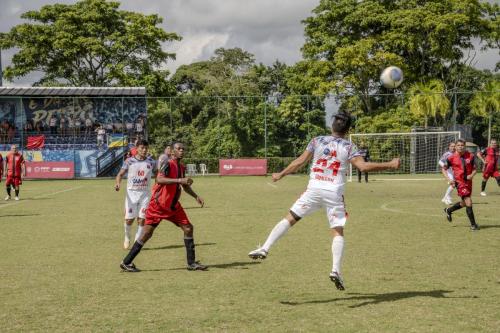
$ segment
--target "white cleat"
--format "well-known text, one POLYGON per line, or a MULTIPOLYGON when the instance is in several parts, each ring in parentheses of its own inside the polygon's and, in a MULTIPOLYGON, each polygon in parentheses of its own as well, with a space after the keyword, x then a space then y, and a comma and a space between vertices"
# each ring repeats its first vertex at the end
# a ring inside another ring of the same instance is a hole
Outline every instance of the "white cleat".
POLYGON ((247 255, 252 259, 266 259, 268 253, 269 252, 261 248, 259 248, 257 249, 252 251, 247 255))
POLYGON ((6 196, 4 200, 7 201, 11 199, 11 197, 10 196, 6 196))
POLYGON ((130 244, 130 240, 127 238, 126 237, 123 244, 123 248, 126 250, 129 249, 130 244))
POLYGON ((16 196, 15 199, 15 201, 19 201, 20 200, 18 196, 16 196))
POLYGON ((329 276, 331 281, 333 282, 338 290, 345 290, 345 288, 343 280, 338 272, 332 271, 329 276))
POLYGON ((446 199, 446 204, 448 205, 452 205, 453 203, 451 198, 449 197, 447 198, 446 199))
POLYGON ((483 196, 487 196, 486 192, 482 191, 484 192, 480 192, 480 195, 483 196))

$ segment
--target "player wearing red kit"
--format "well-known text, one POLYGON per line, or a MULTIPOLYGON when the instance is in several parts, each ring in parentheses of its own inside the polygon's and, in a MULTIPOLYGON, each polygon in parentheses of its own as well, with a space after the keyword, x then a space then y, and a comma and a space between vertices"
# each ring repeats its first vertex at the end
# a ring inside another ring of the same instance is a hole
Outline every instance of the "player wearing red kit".
POLYGON ((484 165, 483 172, 483 180, 481 186, 481 196, 486 196, 485 190, 487 181, 490 177, 494 177, 496 180, 499 187, 500 185, 500 173, 498 169, 498 160, 500 156, 500 152, 498 148, 497 140, 492 139, 489 146, 483 150, 478 152, 477 155, 482 161, 484 165))
POLYGON ((184 241, 186 249, 188 270, 206 270, 208 266, 204 266, 195 260, 195 246, 193 236, 193 226, 190 222, 179 200, 181 193, 181 185, 183 190, 194 198, 203 207, 205 201, 192 190, 191 186, 194 181, 190 178, 185 178, 185 167, 181 162, 184 152, 184 145, 176 142, 173 146, 173 152, 170 160, 166 162, 157 177, 156 182, 153 188, 150 202, 146 211, 146 217, 142 235, 135 243, 128 254, 120 265, 123 271, 130 272, 139 272, 133 263, 134 258, 138 255, 144 245, 152 236, 155 229, 162 220, 167 220, 173 223, 182 229, 184 233, 184 241))
POLYGON ((10 152, 6 155, 5 162, 6 186, 7 195, 5 200, 11 200, 11 186, 13 185, 15 189, 15 201, 19 200, 20 185, 22 184, 22 179, 25 175, 25 162, 23 156, 19 153, 16 145, 12 145, 10 152))
POLYGON ((449 222, 452 222, 452 213, 466 206, 466 212, 469 219, 472 231, 479 230, 479 226, 476 224, 472 206, 471 193, 472 195, 472 180, 477 171, 476 170, 474 155, 465 150, 465 141, 460 139, 456 143, 456 152, 447 158, 446 163, 442 170, 443 174, 450 184, 456 188, 461 200, 450 207, 443 209, 449 222), (450 178, 445 170, 452 168, 454 179, 450 178))
POLYGON ((0 183, 3 176, 4 166, 4 162, 3 157, 0 153, 0 183))

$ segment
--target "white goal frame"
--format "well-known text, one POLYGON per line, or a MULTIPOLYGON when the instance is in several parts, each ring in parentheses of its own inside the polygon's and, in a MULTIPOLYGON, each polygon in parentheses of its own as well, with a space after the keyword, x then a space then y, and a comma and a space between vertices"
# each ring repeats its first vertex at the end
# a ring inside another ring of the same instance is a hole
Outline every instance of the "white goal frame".
MULTIPOLYGON (((427 135, 454 135, 457 140, 461 138, 461 131, 432 131, 430 132, 410 132, 388 133, 364 133, 350 134, 348 140, 356 144, 356 138, 365 137, 383 136, 390 137, 395 137, 395 136, 415 138, 427 135)), ((352 183, 353 172, 353 168, 352 164, 349 164, 349 174, 348 181, 352 183)), ((412 158, 414 159, 414 155, 413 157, 415 148, 413 144, 411 144, 410 151, 410 164, 413 163, 412 158)), ((445 151, 436 152, 436 165, 438 164, 438 160, 444 152, 445 151)), ((416 174, 416 172, 404 172, 402 173, 406 174, 416 174)), ((398 173, 397 171, 394 173, 398 173)))

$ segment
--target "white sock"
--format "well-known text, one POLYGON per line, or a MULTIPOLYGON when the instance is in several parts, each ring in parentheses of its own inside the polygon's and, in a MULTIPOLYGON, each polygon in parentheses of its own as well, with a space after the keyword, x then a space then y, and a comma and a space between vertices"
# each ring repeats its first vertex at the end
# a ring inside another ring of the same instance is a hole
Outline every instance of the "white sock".
POLYGON ((334 271, 340 274, 341 270, 341 263, 343 254, 344 244, 344 237, 342 236, 336 236, 333 238, 332 245, 332 250, 333 262, 332 271, 334 271))
POLYGON ((278 240, 288 231, 291 226, 288 220, 287 219, 283 219, 279 223, 278 222, 272 230, 263 246, 262 247, 265 251, 269 251, 270 247, 278 240))
POLYGON ((450 198, 451 200, 451 192, 453 191, 453 187, 451 186, 450 185, 446 192, 445 197, 446 198, 450 198))
POLYGON ((128 225, 126 222, 124 225, 125 233, 125 237, 126 239, 130 239, 130 235, 131 225, 128 225))
POLYGON ((135 236, 135 240, 136 242, 139 238, 140 240, 140 238, 142 234, 143 226, 139 225, 138 226, 137 231, 135 236))

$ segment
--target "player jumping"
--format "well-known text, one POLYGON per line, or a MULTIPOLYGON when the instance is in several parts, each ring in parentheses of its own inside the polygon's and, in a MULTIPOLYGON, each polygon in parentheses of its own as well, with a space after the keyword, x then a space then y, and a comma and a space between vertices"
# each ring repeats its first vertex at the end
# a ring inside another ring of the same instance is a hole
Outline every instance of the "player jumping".
POLYGON ((10 152, 6 155, 5 162, 6 185, 6 189, 7 195, 5 198, 6 201, 11 199, 11 187, 13 184, 15 191, 15 200, 18 201, 19 199, 20 186, 22 183, 22 177, 25 177, 26 174, 25 163, 24 159, 21 153, 19 153, 16 145, 12 145, 10 152))
POLYGON ((487 181, 490 177, 494 177, 496 180, 499 187, 500 185, 500 173, 498 170, 498 160, 500 156, 500 152, 498 148, 497 140, 492 139, 489 146, 483 150, 477 153, 477 155, 484 165, 483 172, 483 180, 481 186, 481 196, 486 196, 485 190, 487 181))
POLYGON ((184 145, 181 143, 174 143, 171 159, 165 165, 158 175, 152 193, 152 198, 146 212, 146 218, 142 236, 134 244, 127 256, 125 257, 120 265, 123 271, 130 272, 139 272, 133 263, 134 258, 138 255, 144 245, 152 236, 155 229, 163 219, 168 220, 182 229, 184 233, 184 241, 186 249, 187 261, 187 270, 206 270, 207 266, 203 265, 196 261, 195 256, 195 246, 193 236, 194 227, 190 222, 184 210, 179 201, 181 193, 181 186, 187 194, 191 195, 203 207, 205 201, 192 190, 191 186, 194 181, 190 178, 185 178, 185 166, 181 163, 184 153, 184 145))
POLYGON ((331 136, 321 136, 313 138, 301 156, 292 162, 281 173, 275 173, 271 176, 275 182, 290 174, 295 172, 312 160, 309 183, 306 190, 291 208, 288 214, 272 230, 263 246, 249 253, 249 257, 253 259, 265 259, 272 245, 285 234, 294 225, 302 218, 312 213, 320 208, 325 207, 333 239, 332 244, 333 266, 330 276, 331 280, 339 290, 345 290, 341 275, 341 262, 343 254, 344 244, 343 230, 347 219, 347 214, 345 210, 343 193, 346 180, 346 169, 349 163, 363 172, 400 168, 400 159, 396 158, 389 162, 381 163, 365 162, 354 144, 345 139, 351 124, 351 116, 347 113, 341 112, 334 116, 331 136))
POLYGON ((450 184, 456 188, 461 200, 450 207, 444 209, 448 221, 452 223, 452 213, 466 206, 466 212, 470 222, 470 227, 472 231, 479 230, 479 226, 476 224, 473 210, 471 197, 472 191, 472 180, 477 171, 476 170, 474 155, 465 150, 465 140, 459 139, 456 143, 456 152, 447 158, 446 163, 442 171, 443 174, 450 184), (453 172, 454 179, 450 179, 446 171, 444 170, 451 168, 453 172))
POLYGON ((130 230, 135 219, 137 218, 138 227, 135 237, 135 242, 141 236, 145 218, 145 212, 149 204, 151 192, 150 185, 152 175, 156 173, 156 162, 150 157, 148 157, 148 141, 140 139, 136 143, 136 155, 125 160, 121 169, 116 178, 115 190, 119 192, 122 178, 127 172, 127 191, 125 203, 125 221, 124 225, 125 231, 125 236, 123 245, 124 249, 128 249, 130 244, 130 230))
MULTIPOLYGON (((454 154, 455 152, 455 142, 450 142, 448 147, 448 151, 445 152, 442 156, 438 162, 441 168, 444 168, 446 164, 447 158, 454 154)), ((441 201, 447 205, 451 205, 452 203, 451 192, 452 192, 454 188, 450 183, 441 201)), ((452 180, 453 182, 454 180, 453 173, 451 169, 448 169, 444 172, 447 172, 447 178, 452 180)))

